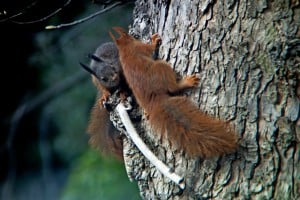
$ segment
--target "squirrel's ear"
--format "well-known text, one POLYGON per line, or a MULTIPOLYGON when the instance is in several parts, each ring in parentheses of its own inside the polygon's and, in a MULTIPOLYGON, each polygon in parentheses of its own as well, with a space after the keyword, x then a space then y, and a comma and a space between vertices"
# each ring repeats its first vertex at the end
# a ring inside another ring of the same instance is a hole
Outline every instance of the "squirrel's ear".
POLYGON ((125 38, 129 35, 128 34, 123 28, 119 27, 112 27, 112 28, 119 36, 119 37, 117 40, 115 37, 112 33, 113 32, 109 32, 109 34, 113 41, 117 44, 119 43, 121 38, 125 38))
POLYGON ((97 56, 93 54, 88 54, 88 58, 89 58, 97 62, 103 62, 103 60, 100 60, 102 59, 97 56))
POLYGON ((112 27, 113 30, 117 32, 120 36, 127 35, 126 31, 122 28, 120 27, 112 27))
POLYGON ((89 66, 86 65, 81 62, 79 62, 80 66, 90 73, 91 74, 98 78, 96 72, 92 70, 89 66))
POLYGON ((117 44, 117 40, 113 34, 109 31, 109 34, 113 41, 113 42, 117 44))

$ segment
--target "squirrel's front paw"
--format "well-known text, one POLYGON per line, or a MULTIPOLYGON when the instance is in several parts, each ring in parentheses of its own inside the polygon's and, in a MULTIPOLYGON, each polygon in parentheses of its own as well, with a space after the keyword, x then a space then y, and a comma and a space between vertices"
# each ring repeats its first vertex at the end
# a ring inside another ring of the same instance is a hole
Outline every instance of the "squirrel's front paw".
POLYGON ((106 102, 111 94, 109 92, 105 91, 106 92, 102 91, 103 93, 101 97, 101 98, 98 99, 98 103, 100 107, 104 107, 105 102, 106 102))
POLYGON ((200 80, 199 77, 195 74, 191 75, 187 75, 184 79, 185 83, 191 87, 196 87, 199 83, 200 80))
POLYGON ((151 43, 156 45, 160 45, 161 43, 161 39, 158 33, 156 33, 152 35, 151 38, 151 43))

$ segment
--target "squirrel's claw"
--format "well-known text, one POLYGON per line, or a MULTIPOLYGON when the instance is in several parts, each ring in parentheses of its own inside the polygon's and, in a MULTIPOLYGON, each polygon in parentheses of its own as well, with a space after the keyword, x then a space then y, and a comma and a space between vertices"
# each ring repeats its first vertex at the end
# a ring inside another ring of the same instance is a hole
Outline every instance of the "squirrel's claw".
POLYGON ((200 79, 196 74, 192 74, 194 75, 187 75, 184 79, 185 83, 191 87, 195 87, 198 86, 200 79))
POLYGON ((151 43, 156 45, 160 45, 162 40, 161 39, 158 33, 156 33, 152 35, 151 38, 151 43))
POLYGON ((101 97, 100 99, 99 97, 98 103, 100 107, 104 107, 105 103, 108 99, 111 94, 107 91, 103 91, 103 93, 101 97))

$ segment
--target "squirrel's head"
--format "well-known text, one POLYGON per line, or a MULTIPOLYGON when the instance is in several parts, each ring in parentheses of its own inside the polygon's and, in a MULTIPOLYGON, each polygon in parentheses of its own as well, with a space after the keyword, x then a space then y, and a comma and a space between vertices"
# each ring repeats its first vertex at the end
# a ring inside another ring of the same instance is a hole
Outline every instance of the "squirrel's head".
MULTIPOLYGON (((102 56, 101 55, 89 54, 88 56, 91 60, 91 62, 89 66, 85 64, 80 62, 81 67, 82 67, 92 75, 94 84, 97 85, 100 83, 100 85, 104 86, 105 88, 110 89, 114 88, 118 86, 120 82, 120 75, 121 67, 119 62, 118 57, 113 57, 110 59, 103 59, 98 56, 102 56)), ((99 48, 98 50, 97 48, 98 52, 95 53, 99 53, 99 48)))
POLYGON ((109 32, 110 36, 117 46, 121 45, 125 45, 133 41, 135 39, 127 33, 123 28, 119 27, 114 27, 112 28, 117 34, 118 32, 119 36, 117 39, 111 32, 109 32))

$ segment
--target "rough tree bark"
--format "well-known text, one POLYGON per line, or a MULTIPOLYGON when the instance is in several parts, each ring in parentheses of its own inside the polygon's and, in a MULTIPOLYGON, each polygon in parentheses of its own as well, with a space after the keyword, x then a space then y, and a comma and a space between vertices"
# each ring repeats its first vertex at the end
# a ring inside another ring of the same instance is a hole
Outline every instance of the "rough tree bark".
POLYGON ((299 67, 300 42, 299 17, 299 0, 249 1, 236 1, 232 0, 220 1, 205 0, 201 1, 164 0, 152 1, 141 0, 136 2, 134 13, 134 21, 130 32, 147 40, 151 34, 158 32, 162 38, 162 45, 160 49, 160 57, 170 63, 180 75, 195 73, 199 73, 201 80, 198 88, 189 93, 190 97, 198 104, 200 109, 214 116, 231 121, 240 137, 240 146, 236 153, 207 160, 201 159, 187 160, 181 152, 174 152, 166 142, 154 137, 144 121, 141 128, 139 123, 135 124, 147 144, 159 158, 181 175, 185 177, 186 189, 182 191, 173 183, 157 171, 139 152, 130 141, 125 142, 125 157, 126 167, 130 179, 137 181, 143 199, 300 199, 300 147, 299 143, 300 133, 299 108, 299 67))

